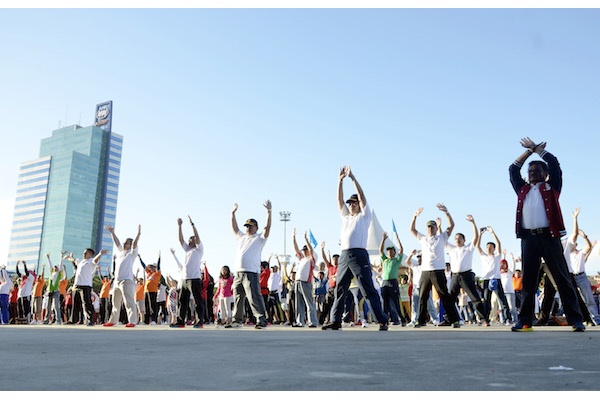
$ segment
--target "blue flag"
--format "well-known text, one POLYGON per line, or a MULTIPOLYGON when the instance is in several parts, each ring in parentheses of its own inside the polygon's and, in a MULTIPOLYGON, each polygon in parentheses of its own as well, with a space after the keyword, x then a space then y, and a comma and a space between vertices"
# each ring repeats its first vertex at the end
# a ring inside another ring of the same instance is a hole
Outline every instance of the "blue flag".
POLYGON ((393 232, 397 234, 397 232, 395 224, 393 219, 392 218, 393 232))
POLYGON ((316 248, 318 244, 318 243, 313 234, 311 230, 309 230, 309 239, 314 249, 315 248, 316 248))

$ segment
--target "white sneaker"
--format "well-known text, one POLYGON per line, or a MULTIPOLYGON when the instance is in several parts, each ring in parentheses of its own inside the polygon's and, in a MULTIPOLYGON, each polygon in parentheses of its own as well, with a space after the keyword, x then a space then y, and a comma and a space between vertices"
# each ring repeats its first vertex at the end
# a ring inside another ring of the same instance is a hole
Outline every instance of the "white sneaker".
POLYGON ((367 322, 363 322, 362 325, 363 328, 367 328, 369 327, 369 323, 367 322))
POLYGON ((343 322, 342 323, 342 328, 347 328, 353 326, 353 323, 343 322))
POLYGON ((406 325, 409 327, 414 327, 415 325, 415 323, 413 322, 411 322, 406 325))
POLYGON ((151 321, 149 325, 157 325, 157 323, 153 321, 152 322, 151 321))

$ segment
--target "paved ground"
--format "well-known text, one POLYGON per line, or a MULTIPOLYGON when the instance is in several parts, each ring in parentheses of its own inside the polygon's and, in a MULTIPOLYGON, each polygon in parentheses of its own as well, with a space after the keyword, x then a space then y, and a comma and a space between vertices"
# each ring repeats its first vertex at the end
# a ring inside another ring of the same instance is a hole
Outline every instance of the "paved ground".
POLYGON ((140 326, 130 329, 119 326, 111 328, 76 326, 5 326, 0 326, 0 354, 3 366, 0 376, 0 390, 13 391, 63 390, 68 391, 223 391, 493 391, 596 391, 600 389, 600 327, 589 328, 585 333, 572 333, 569 327, 542 327, 531 333, 513 333, 505 326, 449 328, 432 326, 420 329, 393 327, 387 332, 378 332, 376 326, 347 328, 340 331, 272 326, 262 331, 246 327, 227 330, 210 326, 203 329, 174 329, 163 326, 140 326))

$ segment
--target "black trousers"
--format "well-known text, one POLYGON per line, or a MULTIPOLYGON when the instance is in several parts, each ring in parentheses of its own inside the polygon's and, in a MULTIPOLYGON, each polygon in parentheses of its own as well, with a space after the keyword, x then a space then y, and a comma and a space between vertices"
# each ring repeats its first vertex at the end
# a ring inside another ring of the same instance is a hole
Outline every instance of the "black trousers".
POLYGON ((426 324, 427 320, 427 304, 432 286, 436 288, 443 306, 446 311, 446 317, 450 323, 459 322, 459 317, 453 300, 448 291, 446 279, 444 270, 436 270, 432 271, 422 271, 420 282, 418 313, 418 324, 426 324))
POLYGON ((569 275, 568 268, 563 252, 563 248, 560 239, 551 237, 549 231, 538 235, 523 233, 521 242, 523 278, 522 303, 519 313, 519 323, 528 325, 532 325, 534 314, 534 303, 539 281, 540 268, 542 267, 541 258, 543 257, 547 267, 557 286, 567 320, 570 325, 583 322, 582 314, 579 305, 575 288, 569 275))
MULTIPOLYGON (((198 316, 198 323, 202 325, 204 313, 203 310, 204 302, 201 295, 202 289, 202 280, 198 278, 196 279, 185 279, 182 283, 182 287, 180 291, 178 320, 177 324, 185 324, 186 320, 186 316, 189 306, 190 294, 194 297, 196 312, 198 316)), ((190 317, 191 316, 191 309, 190 312, 190 317)))
POLYGON ((461 287, 469 297, 475 310, 478 314, 481 320, 487 322, 489 321, 485 313, 485 307, 482 301, 482 296, 479 291, 475 282, 475 275, 472 270, 458 273, 452 273, 451 280, 450 291, 453 301, 456 301, 461 287))
POLYGON ((149 324, 151 321, 156 323, 158 315, 157 292, 145 292, 145 307, 146 311, 145 313, 144 320, 145 324, 149 324))
POLYGON ((82 305, 89 322, 93 323, 94 319, 93 318, 94 311, 93 304, 91 298, 92 286, 74 286, 73 295, 73 309, 70 322, 75 323, 79 322, 79 317, 82 310, 82 305))

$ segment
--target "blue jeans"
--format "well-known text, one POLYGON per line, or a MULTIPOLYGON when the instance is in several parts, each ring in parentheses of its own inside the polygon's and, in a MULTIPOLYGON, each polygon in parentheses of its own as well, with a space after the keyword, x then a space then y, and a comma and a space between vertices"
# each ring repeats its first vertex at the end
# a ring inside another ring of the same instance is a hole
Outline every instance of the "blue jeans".
POLYGON ((8 324, 10 316, 9 311, 9 295, 7 294, 0 294, 0 323, 4 324, 8 324))

